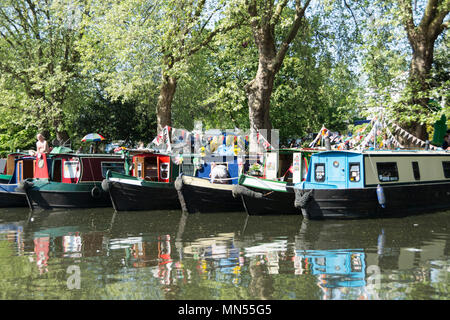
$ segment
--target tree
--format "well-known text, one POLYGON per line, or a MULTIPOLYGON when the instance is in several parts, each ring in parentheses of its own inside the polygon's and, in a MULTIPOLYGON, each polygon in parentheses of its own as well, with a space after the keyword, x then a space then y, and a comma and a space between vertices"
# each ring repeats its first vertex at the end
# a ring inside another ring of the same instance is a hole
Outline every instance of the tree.
POLYGON ((300 0, 295 0, 294 18, 290 21, 282 17, 284 9, 288 10, 288 0, 284 0, 277 2, 273 0, 246 0, 245 5, 256 45, 258 49, 258 68, 255 76, 253 80, 246 84, 245 88, 248 99, 250 126, 251 129, 272 129, 270 118, 270 100, 273 89, 275 77, 282 65, 284 59, 291 43, 297 34, 303 20, 305 12, 311 0, 307 0, 303 6, 300 0), (287 32, 280 43, 277 49, 275 30, 281 22, 289 25, 287 32))
POLYGON ((14 90, 22 91, 24 95, 20 102, 21 107, 16 111, 20 114, 29 113, 33 118, 33 126, 48 133, 54 130, 58 141, 67 141, 69 137, 64 127, 64 120, 63 109, 72 84, 80 79, 78 65, 80 56, 74 45, 75 41, 81 38, 83 34, 81 23, 83 17, 82 4, 76 1, 69 3, 62 1, 17 0, 1 0, 0 5, 0 65, 1 77, 8 85, 3 87, 3 91, 9 91, 8 95, 15 96, 14 90))
MULTIPOLYGON (((429 101, 429 97, 427 93, 430 88, 429 84, 431 67, 433 63, 435 42, 439 35, 445 31, 448 27, 448 21, 444 22, 445 17, 447 16, 450 10, 450 1, 446 0, 428 0, 425 6, 420 22, 416 25, 414 15, 412 2, 409 0, 398 0, 401 16, 400 17, 403 25, 406 31, 408 40, 412 50, 412 54, 409 75, 409 85, 411 92, 411 99, 409 103, 421 106, 419 113, 426 112, 429 101)), ((410 124, 410 128, 414 135, 423 140, 427 139, 426 125, 416 121, 410 124)))
POLYGON ((216 35, 236 27, 238 23, 226 24, 232 20, 223 19, 218 22, 218 16, 224 13, 227 7, 227 1, 185 0, 181 1, 167 0, 155 2, 145 1, 128 0, 119 3, 111 2, 106 5, 103 0, 96 3, 96 9, 100 13, 91 19, 89 26, 89 35, 82 44, 87 73, 94 73, 113 98, 122 97, 126 99, 152 83, 158 83, 159 89, 156 107, 158 132, 165 126, 172 124, 172 104, 179 81, 185 77, 191 58, 210 43, 216 35), (98 62, 93 64, 92 59, 98 62))

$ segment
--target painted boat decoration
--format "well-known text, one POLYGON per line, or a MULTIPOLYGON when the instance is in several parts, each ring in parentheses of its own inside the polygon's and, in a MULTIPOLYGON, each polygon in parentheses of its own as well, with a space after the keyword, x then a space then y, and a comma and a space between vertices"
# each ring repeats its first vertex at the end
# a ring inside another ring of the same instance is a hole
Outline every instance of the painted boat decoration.
POLYGON ((264 154, 264 160, 262 165, 262 169, 259 175, 255 175, 251 170, 246 174, 242 174, 239 179, 238 185, 234 186, 233 193, 235 197, 241 198, 246 212, 250 215, 265 215, 298 214, 298 210, 294 205, 295 197, 293 185, 304 180, 308 171, 308 165, 310 160, 311 154, 319 151, 315 149, 281 149, 277 152, 272 152, 264 154))
POLYGON ((357 218, 404 216, 404 215, 439 210, 445 210, 450 208, 450 153, 443 151, 406 151, 327 151, 311 155, 311 162, 306 180, 295 185, 295 206, 300 209, 304 217, 311 219, 346 217, 357 218))
POLYGON ((124 160, 120 155, 98 154, 78 154, 68 153, 66 154, 56 154, 48 157, 44 154, 38 155, 38 159, 35 163, 35 178, 25 180, 23 186, 31 209, 36 207, 44 209, 61 208, 83 208, 106 207, 111 206, 111 201, 109 195, 101 189, 101 181, 106 177, 106 172, 109 170, 125 173, 124 160))
POLYGON ((7 156, 4 174, 0 178, 0 207, 28 207, 27 200, 24 190, 20 188, 24 179, 33 178, 35 162, 36 158, 33 156, 29 156, 22 153, 12 153, 7 156))
POLYGON ((137 210, 180 209, 177 192, 174 186, 174 182, 179 173, 179 166, 172 161, 170 155, 150 152, 138 151, 129 151, 134 154, 131 157, 132 164, 131 169, 131 175, 108 170, 106 177, 102 183, 102 187, 105 192, 109 193, 113 207, 117 211, 132 211, 137 210))
POLYGON ((182 164, 182 174, 175 180, 175 188, 177 189, 180 203, 183 211, 191 213, 224 212, 234 212, 243 211, 243 205, 241 199, 233 197, 233 185, 237 184, 238 180, 239 174, 243 168, 243 158, 240 156, 221 156, 212 155, 203 157, 197 162, 195 158, 190 165, 182 164), (225 168, 227 173, 227 177, 217 178, 211 176, 212 168, 225 168))

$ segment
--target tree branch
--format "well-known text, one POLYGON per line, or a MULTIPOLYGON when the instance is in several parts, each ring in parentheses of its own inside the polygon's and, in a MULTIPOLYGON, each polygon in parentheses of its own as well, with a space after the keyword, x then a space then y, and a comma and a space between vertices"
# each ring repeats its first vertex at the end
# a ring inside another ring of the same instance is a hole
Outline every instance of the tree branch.
POLYGON ((434 18, 435 17, 438 4, 439 0, 428 0, 428 2, 424 12, 424 14, 419 25, 420 29, 426 29, 430 24, 434 18))
POLYGON ((410 0, 400 0, 399 3, 400 7, 402 10, 401 19, 403 23, 405 30, 406 30, 409 41, 412 45, 413 42, 416 37, 416 33, 415 26, 413 18, 413 13, 412 6, 410 0))
POLYGON ((353 12, 353 11, 350 6, 347 2, 348 1, 344 0, 344 4, 350 12, 352 16, 355 23, 355 26, 357 34, 361 34, 360 33, 358 26, 357 20, 353 12))
MULTIPOLYGON (((241 24, 238 22, 236 23, 223 28, 218 28, 209 33, 209 35, 202 41, 196 46, 195 46, 188 51, 188 56, 192 55, 201 49, 213 40, 214 37, 218 34, 224 33, 229 31, 239 26, 241 24)), ((173 60, 176 62, 180 61, 183 57, 178 57, 173 60)))
POLYGON ((307 0, 303 7, 300 6, 300 0, 298 0, 296 4, 296 16, 292 26, 288 34, 285 39, 281 45, 279 50, 275 58, 274 65, 274 71, 278 71, 288 50, 290 44, 293 40, 297 34, 301 24, 304 17, 305 12, 311 0, 307 0))
POLYGON ((446 6, 448 7, 443 8, 442 7, 440 11, 435 12, 435 15, 429 25, 428 31, 431 36, 435 39, 445 30, 448 25, 448 21, 444 23, 444 20, 450 11, 450 4, 446 6))
POLYGON ((272 19, 272 23, 270 23, 274 26, 277 25, 281 16, 281 14, 284 8, 287 4, 288 0, 285 0, 283 1, 277 5, 275 12, 273 15, 272 19))

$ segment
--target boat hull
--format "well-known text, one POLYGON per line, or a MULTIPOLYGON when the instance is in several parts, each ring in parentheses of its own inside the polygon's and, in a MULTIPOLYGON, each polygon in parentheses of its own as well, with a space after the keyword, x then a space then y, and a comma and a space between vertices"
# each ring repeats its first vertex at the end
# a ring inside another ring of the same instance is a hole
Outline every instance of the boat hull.
POLYGON ((395 185, 383 186, 383 189, 386 201, 384 208, 379 204, 375 187, 355 189, 295 189, 295 205, 301 212, 305 218, 313 219, 334 218, 366 218, 389 217, 398 217, 407 215, 424 213, 450 209, 450 183, 447 182, 443 183, 437 183, 410 185, 395 185))
POLYGON ((102 184, 103 187, 107 182, 107 187, 113 206, 116 211, 127 211, 150 210, 164 210, 181 209, 177 192, 172 183, 156 183, 149 185, 144 184, 140 185, 117 181, 105 180, 102 184))
POLYGON ((16 186, 18 185, 3 185, 0 189, 0 207, 4 208, 9 207, 26 207, 28 206, 26 196, 27 195, 23 192, 15 191, 16 186))
POLYGON ((112 205, 109 194, 103 191, 100 183, 67 184, 50 182, 41 186, 37 185, 26 188, 26 194, 32 209, 37 208, 45 209, 62 208, 92 208, 111 207, 112 205))
POLYGON ((244 211, 242 199, 233 197, 232 191, 233 185, 217 184, 208 183, 210 182, 204 179, 184 176, 176 178, 175 187, 177 189, 180 203, 183 210, 189 213, 235 212, 244 211))
POLYGON ((245 188, 256 193, 260 194, 258 197, 252 196, 251 193, 245 192, 239 194, 241 198, 246 212, 250 215, 299 215, 299 210, 294 206, 295 196, 293 190, 288 192, 272 191, 262 190, 254 187, 246 186, 245 188))

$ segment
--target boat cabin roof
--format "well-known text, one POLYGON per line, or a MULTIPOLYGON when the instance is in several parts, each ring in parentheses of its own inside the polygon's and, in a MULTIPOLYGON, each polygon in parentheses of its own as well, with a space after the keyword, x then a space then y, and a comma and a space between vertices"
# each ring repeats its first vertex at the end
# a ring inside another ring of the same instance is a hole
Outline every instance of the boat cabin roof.
POLYGON ((315 154, 312 156, 326 156, 334 154, 352 154, 356 155, 356 154, 372 156, 378 155, 379 156, 401 156, 405 155, 405 156, 428 155, 426 156, 435 155, 450 155, 450 152, 446 151, 442 151, 412 150, 365 150, 361 151, 345 150, 329 150, 323 151, 315 154))
POLYGON ((302 188, 328 189, 333 188, 359 188, 375 186, 379 184, 383 185, 398 184, 410 184, 433 183, 450 181, 450 152, 442 151, 410 150, 395 150, 343 151, 331 150, 313 154, 306 179, 302 188))

